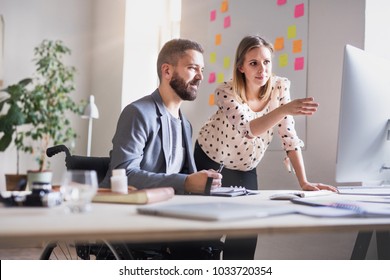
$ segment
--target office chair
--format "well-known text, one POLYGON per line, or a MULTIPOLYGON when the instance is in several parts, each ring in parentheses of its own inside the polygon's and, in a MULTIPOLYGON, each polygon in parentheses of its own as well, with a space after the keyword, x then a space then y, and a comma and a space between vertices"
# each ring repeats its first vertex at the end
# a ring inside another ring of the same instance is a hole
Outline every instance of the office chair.
MULTIPOLYGON (((122 242, 108 242, 104 240, 97 240, 93 242, 56 242, 58 241, 49 242, 45 247, 40 257, 41 260, 54 259, 78 259, 89 260, 120 259, 135 259, 139 260, 152 259, 184 259, 193 257, 192 252, 188 252, 180 251, 180 255, 172 255, 169 251, 169 246, 176 246, 189 245, 195 248, 201 248, 198 255, 199 259, 219 259, 223 247, 223 243, 219 241, 209 242, 181 242, 166 244, 156 243, 138 244, 133 244, 122 242)), ((103 180, 109 167, 110 158, 106 157, 94 157, 71 155, 69 149, 64 145, 57 145, 47 149, 46 153, 49 158, 59 153, 64 152, 66 156, 65 159, 66 168, 69 170, 96 170, 99 184, 103 180)))

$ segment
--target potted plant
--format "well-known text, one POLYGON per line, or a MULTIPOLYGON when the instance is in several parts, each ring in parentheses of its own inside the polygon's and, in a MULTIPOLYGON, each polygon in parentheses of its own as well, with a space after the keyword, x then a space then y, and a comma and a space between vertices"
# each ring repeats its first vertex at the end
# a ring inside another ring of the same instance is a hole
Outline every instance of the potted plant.
POLYGON ((0 114, 3 110, 7 113, 0 115, 0 151, 3 152, 9 147, 13 140, 15 144, 17 157, 16 160, 16 174, 5 174, 7 190, 17 190, 25 187, 27 176, 26 174, 20 174, 19 170, 19 148, 16 144, 17 142, 16 135, 19 127, 25 123, 26 119, 21 109, 23 97, 27 94, 27 86, 31 83, 32 79, 28 78, 22 80, 16 84, 8 86, 8 87, 0 91, 5 94, 0 95, 0 114))
POLYGON ((31 82, 26 87, 26 92, 20 96, 19 108, 24 118, 23 127, 16 132, 15 143, 18 150, 34 155, 38 166, 37 170, 28 173, 44 172, 48 170, 49 166, 46 155, 46 150, 49 146, 67 143, 71 142, 77 137, 76 133, 72 127, 67 114, 71 112, 81 116, 85 102, 83 101, 78 104, 72 99, 70 95, 75 89, 74 76, 76 71, 74 67, 65 65, 63 61, 64 55, 71 55, 70 49, 64 45, 62 41, 57 41, 45 40, 34 49, 34 60, 36 67, 36 71, 33 76, 31 82))

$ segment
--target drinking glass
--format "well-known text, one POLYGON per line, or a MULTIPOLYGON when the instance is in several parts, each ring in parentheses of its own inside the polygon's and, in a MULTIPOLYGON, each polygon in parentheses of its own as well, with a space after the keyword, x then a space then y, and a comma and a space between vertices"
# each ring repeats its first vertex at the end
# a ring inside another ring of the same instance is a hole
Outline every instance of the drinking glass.
POLYGON ((94 170, 68 170, 64 175, 60 190, 62 194, 65 201, 66 207, 72 212, 77 213, 88 212, 91 208, 91 203, 93 198, 96 193, 98 188, 97 175, 94 170))

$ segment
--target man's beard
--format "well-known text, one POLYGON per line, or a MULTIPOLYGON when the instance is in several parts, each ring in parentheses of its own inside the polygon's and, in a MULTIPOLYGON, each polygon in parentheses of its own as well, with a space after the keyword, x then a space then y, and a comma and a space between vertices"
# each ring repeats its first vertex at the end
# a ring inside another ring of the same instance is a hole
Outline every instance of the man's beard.
POLYGON ((187 84, 175 71, 173 74, 172 80, 170 81, 170 85, 172 88, 181 99, 185 101, 192 101, 196 99, 197 95, 197 89, 192 88, 191 85, 194 85, 199 86, 200 82, 200 80, 195 78, 187 84))

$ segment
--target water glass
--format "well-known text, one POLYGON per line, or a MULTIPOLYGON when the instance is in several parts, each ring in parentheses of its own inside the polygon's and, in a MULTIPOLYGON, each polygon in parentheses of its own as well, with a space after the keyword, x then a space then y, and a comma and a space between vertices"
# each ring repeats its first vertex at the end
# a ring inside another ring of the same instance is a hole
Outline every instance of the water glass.
POLYGON ((93 198, 97 191, 98 187, 97 175, 94 170, 68 170, 64 175, 60 190, 62 194, 65 201, 66 207, 72 212, 77 213, 88 212, 91 208, 91 203, 93 198))

